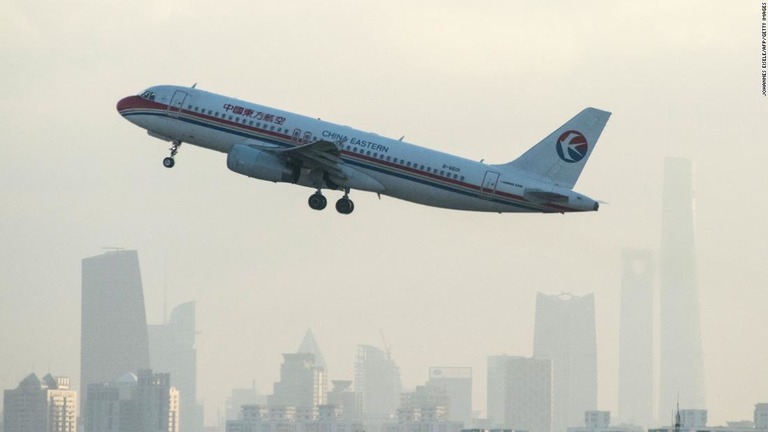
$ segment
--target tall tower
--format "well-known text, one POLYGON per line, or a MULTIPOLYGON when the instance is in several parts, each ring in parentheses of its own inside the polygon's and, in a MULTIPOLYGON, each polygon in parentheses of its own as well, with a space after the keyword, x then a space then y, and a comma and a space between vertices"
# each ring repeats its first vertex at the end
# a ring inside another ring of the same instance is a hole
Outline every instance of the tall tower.
POLYGON ((110 382, 129 372, 149 368, 149 354, 146 317, 137 251, 117 250, 82 260, 81 359, 81 406, 85 406, 87 397, 86 390, 91 383, 110 382))
POLYGON ((667 158, 665 162, 661 245, 660 258, 660 379, 659 416, 663 417, 672 411, 678 398, 683 407, 705 408, 705 391, 703 371, 703 360, 696 272, 694 237, 694 211, 692 169, 691 161, 680 158, 667 158))
POLYGON ((196 376, 197 378, 195 339, 195 302, 186 302, 174 308, 167 323, 148 326, 149 345, 151 364, 154 371, 162 373, 170 373, 171 385, 177 388, 180 394, 180 420, 181 428, 186 432, 200 432, 203 428, 203 406, 197 403, 196 392, 196 376))
POLYGON ((355 365, 355 391, 361 394, 363 415, 370 420, 388 419, 395 413, 399 406, 401 393, 401 385, 399 368, 392 359, 389 353, 369 345, 358 345, 357 357, 355 365))
POLYGON ((618 413, 622 422, 651 427, 653 423, 653 304, 654 270, 652 254, 647 250, 624 250, 622 257, 623 263, 620 308, 618 413))
POLYGON ((314 337, 312 330, 308 328, 297 352, 300 353, 310 353, 314 355, 314 367, 320 370, 319 377, 320 380, 319 385, 321 389, 320 392, 319 399, 324 401, 326 397, 326 394, 330 389, 328 382, 329 376, 327 364, 317 342, 314 337))
POLYGON ((597 403, 597 371, 594 296, 590 294, 582 296, 567 295, 549 296, 539 292, 537 297, 534 340, 534 359, 551 359, 553 374, 553 431, 560 432, 565 431, 567 427, 583 424, 585 412, 595 410, 597 403))

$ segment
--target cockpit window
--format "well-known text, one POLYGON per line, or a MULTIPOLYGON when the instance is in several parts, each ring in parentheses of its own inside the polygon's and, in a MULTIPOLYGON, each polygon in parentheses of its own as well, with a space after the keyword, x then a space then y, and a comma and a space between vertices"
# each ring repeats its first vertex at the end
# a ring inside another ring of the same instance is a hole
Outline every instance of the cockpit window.
POLYGON ((155 100, 155 92, 152 92, 148 90, 144 92, 139 96, 141 97, 148 100, 153 101, 155 100))

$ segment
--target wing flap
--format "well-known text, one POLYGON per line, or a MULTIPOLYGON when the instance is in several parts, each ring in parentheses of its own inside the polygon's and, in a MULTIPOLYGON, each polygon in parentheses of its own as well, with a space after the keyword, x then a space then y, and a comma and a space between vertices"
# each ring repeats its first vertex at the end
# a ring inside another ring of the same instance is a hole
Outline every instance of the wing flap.
POLYGON ((272 152, 282 157, 298 159, 304 162, 304 166, 311 169, 320 169, 327 172, 338 179, 346 180, 347 176, 341 169, 340 148, 334 143, 329 141, 321 140, 308 144, 290 148, 272 147, 268 147, 260 142, 253 142, 246 144, 255 148, 272 152))

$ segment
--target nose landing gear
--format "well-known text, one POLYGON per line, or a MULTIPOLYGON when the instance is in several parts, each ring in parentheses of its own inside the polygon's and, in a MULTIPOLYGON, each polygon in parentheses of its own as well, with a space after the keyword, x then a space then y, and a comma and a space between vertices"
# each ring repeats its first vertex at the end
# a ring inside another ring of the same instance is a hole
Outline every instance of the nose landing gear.
POLYGON ((169 147, 170 152, 170 156, 163 159, 163 164, 165 168, 170 168, 174 167, 175 163, 175 156, 178 152, 179 147, 181 146, 182 142, 177 140, 173 140, 170 149, 169 147))

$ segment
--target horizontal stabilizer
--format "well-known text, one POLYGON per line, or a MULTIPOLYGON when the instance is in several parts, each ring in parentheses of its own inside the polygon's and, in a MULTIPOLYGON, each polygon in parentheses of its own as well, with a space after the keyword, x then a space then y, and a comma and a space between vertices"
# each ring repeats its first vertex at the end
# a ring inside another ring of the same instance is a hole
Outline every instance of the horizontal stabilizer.
POLYGON ((569 199, 568 196, 552 192, 537 190, 525 190, 524 196, 530 200, 545 203, 567 203, 569 199))

